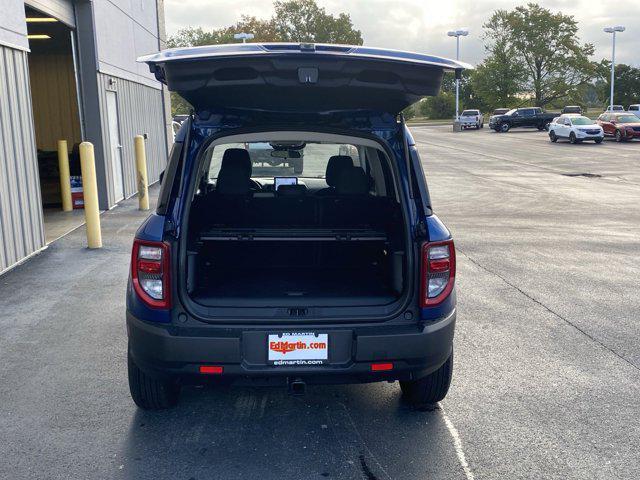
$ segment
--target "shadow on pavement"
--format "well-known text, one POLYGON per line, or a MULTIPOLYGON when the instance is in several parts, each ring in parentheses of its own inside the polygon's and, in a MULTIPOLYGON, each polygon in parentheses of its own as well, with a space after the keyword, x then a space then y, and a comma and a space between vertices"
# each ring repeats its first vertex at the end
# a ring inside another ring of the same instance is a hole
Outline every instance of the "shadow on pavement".
POLYGON ((325 478, 342 479, 449 478, 462 477, 450 436, 438 409, 424 412, 412 410, 400 400, 398 383, 362 385, 309 387, 304 397, 289 397, 283 389, 212 387, 189 387, 184 389, 179 407, 168 411, 156 412, 135 411, 122 454, 124 478, 230 479, 235 478, 320 479, 325 478))

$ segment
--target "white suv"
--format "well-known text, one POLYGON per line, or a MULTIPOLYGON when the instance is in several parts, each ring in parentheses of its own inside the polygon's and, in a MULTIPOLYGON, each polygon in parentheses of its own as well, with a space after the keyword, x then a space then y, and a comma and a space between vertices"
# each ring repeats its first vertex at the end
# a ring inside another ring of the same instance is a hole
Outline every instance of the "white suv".
POLYGON ((474 127, 477 129, 483 128, 484 124, 483 115, 479 110, 475 109, 468 110, 464 110, 459 118, 460 124, 462 128, 474 127))
POLYGON ((585 140, 593 140, 598 144, 602 142, 604 137, 604 132, 601 126, 597 124, 594 120, 584 116, 576 114, 566 114, 554 119, 549 128, 549 137, 552 142, 556 142, 560 138, 567 138, 572 144, 579 143, 585 140))

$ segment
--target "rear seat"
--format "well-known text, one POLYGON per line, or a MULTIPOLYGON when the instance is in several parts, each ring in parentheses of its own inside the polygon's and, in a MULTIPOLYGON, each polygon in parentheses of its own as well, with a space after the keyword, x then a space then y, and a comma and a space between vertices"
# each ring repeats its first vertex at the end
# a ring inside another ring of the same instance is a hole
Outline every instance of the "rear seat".
POLYGON ((322 198, 320 208, 320 224, 324 227, 345 227, 349 226, 368 227, 375 227, 386 223, 385 219, 388 215, 388 210, 393 201, 385 197, 378 197, 370 195, 370 189, 369 178, 360 167, 352 167, 343 171, 336 184, 335 195, 322 198))
POLYGON ((192 212, 198 217, 197 224, 205 228, 217 225, 232 227, 273 227, 328 228, 361 227, 383 228, 393 223, 399 214, 399 207, 393 199, 369 195, 370 179, 360 167, 349 167, 343 170, 335 183, 333 195, 311 195, 303 185, 281 185, 277 192, 250 192, 247 176, 251 174, 246 168, 245 155, 233 152, 233 158, 223 163, 218 179, 216 191, 198 199, 194 204, 192 212))
POLYGON ((308 195, 305 185, 282 185, 275 194, 269 197, 255 194, 250 203, 249 223, 255 227, 268 226, 273 227, 277 226, 292 227, 312 227, 318 225, 318 217, 317 200, 312 196, 308 195))

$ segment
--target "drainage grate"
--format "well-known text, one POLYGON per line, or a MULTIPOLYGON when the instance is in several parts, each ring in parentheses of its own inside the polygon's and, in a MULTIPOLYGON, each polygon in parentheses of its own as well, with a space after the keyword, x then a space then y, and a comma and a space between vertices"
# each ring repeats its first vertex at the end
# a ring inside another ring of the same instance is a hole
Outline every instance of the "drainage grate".
POLYGON ((599 174, 587 173, 563 173, 565 174, 561 174, 561 175, 569 177, 577 177, 596 178, 600 178, 603 176, 599 174))

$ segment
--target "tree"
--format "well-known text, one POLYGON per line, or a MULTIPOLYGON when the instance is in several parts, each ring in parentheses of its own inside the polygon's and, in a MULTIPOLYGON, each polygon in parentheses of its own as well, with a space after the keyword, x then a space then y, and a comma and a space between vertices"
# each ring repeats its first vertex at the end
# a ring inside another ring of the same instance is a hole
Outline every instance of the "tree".
MULTIPOLYGON (((262 19, 251 16, 242 16, 239 22, 231 26, 207 31, 199 27, 188 27, 180 30, 168 39, 168 46, 174 48, 231 43, 238 42, 233 37, 235 33, 242 32, 254 33, 254 42, 301 42, 338 43, 362 45, 363 41, 361 32, 355 29, 348 14, 342 13, 336 16, 327 13, 325 9, 318 6, 314 0, 280 0, 274 2, 274 15, 269 19, 262 19)), ((173 91, 171 95, 172 114, 188 113, 191 108, 189 104, 173 91)))
POLYGON ((455 113, 455 94, 444 91, 437 96, 429 97, 418 103, 422 114, 430 119, 450 119, 454 117, 455 113))
POLYGON ((342 13, 335 17, 326 13, 325 9, 318 6, 314 0, 283 0, 274 2, 275 11, 271 21, 278 41, 333 43, 340 43, 356 45, 363 45, 363 40, 361 32, 355 29, 348 14, 342 13))
MULTIPOLYGON (((640 68, 636 68, 626 64, 616 64, 614 74, 615 78, 614 91, 614 104, 620 104, 626 106, 630 104, 637 103, 640 98, 640 68)), ((597 78, 594 85, 601 100, 600 106, 606 107, 609 103, 610 91, 610 79, 611 63, 607 60, 603 60, 598 63, 596 68, 597 78)))
POLYGON ((487 49, 489 54, 482 63, 477 66, 470 74, 471 84, 479 102, 485 112, 497 108, 510 106, 522 100, 517 98, 519 93, 524 89, 526 78, 526 70, 520 59, 509 48, 504 39, 500 38, 487 49))
POLYGON ((594 75, 594 67, 588 57, 594 53, 593 45, 580 43, 577 35, 578 29, 577 23, 572 16, 552 12, 534 3, 530 3, 526 6, 520 6, 511 11, 497 10, 484 26, 491 54, 498 55, 502 51, 514 56, 514 60, 524 67, 525 75, 524 89, 533 97, 534 105, 542 107, 559 99, 570 96, 576 89, 588 83, 594 75))

